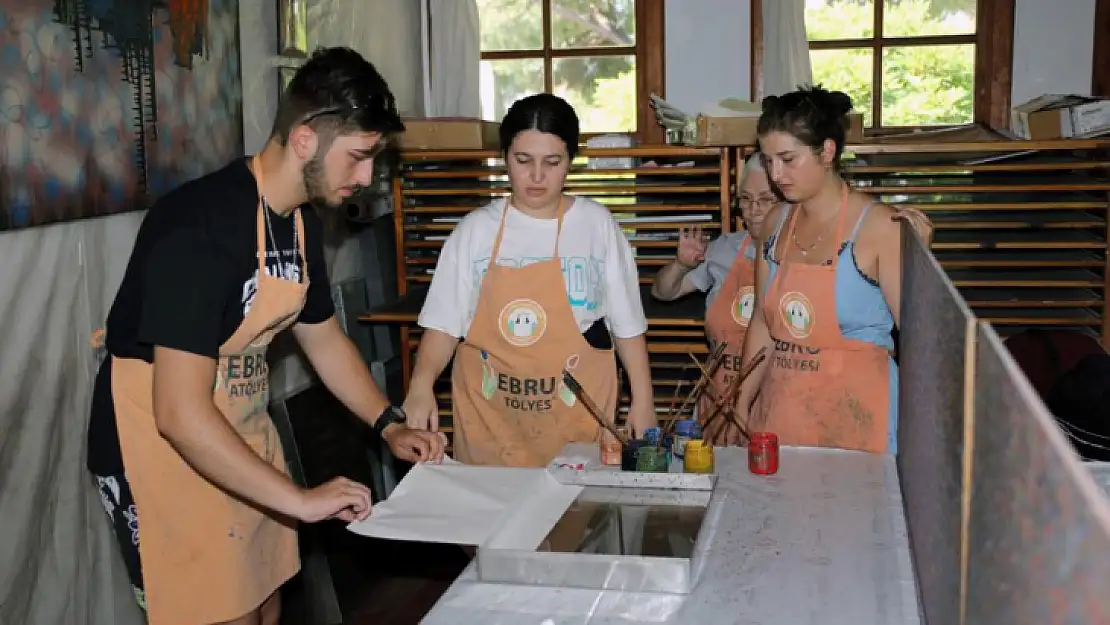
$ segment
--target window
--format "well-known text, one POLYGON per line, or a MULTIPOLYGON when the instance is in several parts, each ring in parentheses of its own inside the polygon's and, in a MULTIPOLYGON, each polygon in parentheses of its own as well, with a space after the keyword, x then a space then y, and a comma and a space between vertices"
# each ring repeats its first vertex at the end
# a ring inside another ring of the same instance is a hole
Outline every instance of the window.
MULTIPOLYGON (((866 126, 873 129, 963 124, 984 120, 977 113, 976 76, 982 40, 977 35, 977 23, 983 23, 981 12, 992 2, 985 0, 806 0, 805 18, 814 82, 829 88, 846 92, 853 100, 856 110, 864 115, 866 126)), ((987 77, 994 70, 988 65, 987 77)))
POLYGON ((650 111, 646 101, 649 93, 662 93, 662 26, 663 0, 478 0, 482 56, 480 86, 483 114, 486 119, 499 120, 516 99, 537 92, 554 93, 566 99, 578 112, 584 133, 631 132, 649 129, 650 111))

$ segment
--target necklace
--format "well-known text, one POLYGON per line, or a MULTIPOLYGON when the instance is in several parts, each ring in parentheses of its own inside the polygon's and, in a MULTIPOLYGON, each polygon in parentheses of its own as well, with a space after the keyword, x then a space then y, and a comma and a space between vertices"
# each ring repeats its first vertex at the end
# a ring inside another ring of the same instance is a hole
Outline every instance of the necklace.
MULTIPOLYGON (((272 228, 271 215, 271 208, 267 201, 263 198, 264 219, 266 224, 269 239, 272 243, 277 261, 277 272, 282 279, 291 280, 292 276, 286 276, 285 265, 282 261, 285 256, 291 256, 294 264, 299 264, 298 229, 294 211, 293 232, 293 246, 291 252, 285 252, 280 249, 272 228)), ((261 252, 268 255, 268 249, 261 252)))
POLYGON ((813 243, 807 246, 803 246, 797 239, 797 234, 796 224, 791 233, 791 239, 794 245, 801 253, 803 257, 807 256, 809 252, 814 250, 825 238, 828 226, 833 220, 831 217, 819 226, 819 235, 813 243))

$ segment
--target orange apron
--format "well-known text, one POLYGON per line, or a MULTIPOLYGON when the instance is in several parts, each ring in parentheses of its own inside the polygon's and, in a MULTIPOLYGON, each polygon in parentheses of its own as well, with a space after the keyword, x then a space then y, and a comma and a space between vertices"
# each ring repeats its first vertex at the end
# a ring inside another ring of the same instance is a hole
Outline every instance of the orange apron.
POLYGON ((599 350, 589 345, 578 328, 566 291, 558 248, 566 202, 560 203, 553 258, 517 268, 498 265, 497 259, 510 207, 506 200, 486 275, 481 284, 476 310, 467 335, 456 351, 452 372, 452 392, 455 457, 465 463, 522 467, 546 467, 569 442, 598 442, 600 428, 587 411, 562 382, 562 370, 568 369, 605 415, 615 416, 618 394, 615 356, 612 350, 599 350))
POLYGON ((709 414, 717 395, 725 391, 734 378, 742 370, 741 365, 744 339, 755 306, 755 261, 747 258, 745 253, 752 240, 749 233, 744 239, 738 254, 718 290, 717 296, 706 311, 705 328, 711 352, 721 342, 727 343, 723 352, 721 364, 714 373, 713 383, 710 387, 713 391, 713 396, 703 395, 699 403, 698 416, 703 425, 705 416, 709 414))
MULTIPOLYGON (((763 383, 752 429, 776 433, 783 445, 827 447, 884 453, 888 448, 889 416, 889 354, 886 349, 873 343, 846 338, 841 333, 837 315, 836 276, 841 249, 839 245, 831 265, 816 265, 782 260, 768 289, 763 310, 774 345, 763 383)), ((835 241, 842 242, 847 199, 844 193, 835 241)), ((791 241, 798 213, 795 209, 779 241, 791 241)))
MULTIPOLYGON (((279 521, 229 495, 196 473, 157 431, 152 406, 152 365, 137 359, 113 359, 112 390, 124 466, 136 504, 139 521, 139 547, 149 625, 200 625, 236 619, 254 610, 300 569, 296 528, 288 521, 279 521)), ((262 201, 262 174, 256 157, 254 167, 260 199, 257 211, 258 288, 241 324, 219 350, 219 361, 213 399, 220 412, 258 455, 284 473, 286 467, 280 440, 267 412, 269 392, 266 350, 274 335, 294 323, 305 301, 308 284, 302 217, 296 211, 297 244, 300 251, 302 283, 266 275, 268 209, 262 201)))

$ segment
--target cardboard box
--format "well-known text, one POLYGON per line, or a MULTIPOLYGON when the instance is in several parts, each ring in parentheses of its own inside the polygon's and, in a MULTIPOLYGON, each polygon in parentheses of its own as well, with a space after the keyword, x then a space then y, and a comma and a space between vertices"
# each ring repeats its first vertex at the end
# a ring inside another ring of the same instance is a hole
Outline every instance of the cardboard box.
POLYGON ((467 118, 422 118, 404 120, 406 130, 399 138, 400 148, 407 149, 457 150, 480 149, 497 149, 499 145, 499 123, 467 118))
POLYGON ((1110 132, 1110 99, 1100 99, 1074 95, 1046 94, 1014 107, 1011 112, 1011 130, 1017 137, 1032 140, 1046 140, 1089 137, 1110 132))
MULTIPOLYGON (((757 144, 757 130, 758 116, 714 117, 699 115, 696 119, 695 145, 708 147, 723 146, 741 146, 757 144)), ((864 142, 863 129, 863 114, 853 112, 845 116, 846 143, 860 143, 864 142)))

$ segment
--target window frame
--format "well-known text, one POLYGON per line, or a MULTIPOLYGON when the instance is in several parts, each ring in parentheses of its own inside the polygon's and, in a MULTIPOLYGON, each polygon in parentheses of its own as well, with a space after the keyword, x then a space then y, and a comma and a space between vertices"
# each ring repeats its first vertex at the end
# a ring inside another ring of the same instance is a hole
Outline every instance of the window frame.
MULTIPOLYGON (((544 90, 551 93, 553 60, 565 58, 607 56, 635 56, 636 86, 636 130, 630 134, 641 144, 664 143, 664 131, 657 123, 649 102, 649 95, 653 93, 665 98, 665 0, 635 0, 636 42, 633 46, 554 49, 551 40, 551 0, 541 0, 543 35, 542 49, 518 50, 481 51, 481 60, 542 59, 544 70, 544 90)), ((609 133, 583 133, 583 139, 609 133)))
MULTIPOLYGON (((942 129, 950 125, 910 126, 882 126, 882 52, 883 48, 971 43, 975 45, 975 64, 973 122, 997 130, 1008 128, 1010 118, 1015 0, 977 0, 976 34, 911 37, 883 37, 882 28, 884 0, 875 0, 875 27, 873 36, 869 38, 809 42, 809 50, 830 49, 871 49, 873 53, 872 125, 864 129, 867 135, 874 136, 917 129, 942 129)), ((752 0, 751 9, 752 80, 751 89, 753 102, 763 98, 764 26, 762 16, 762 0, 752 0)))

